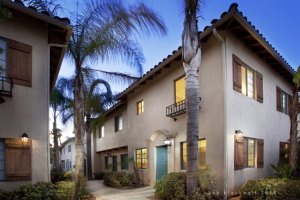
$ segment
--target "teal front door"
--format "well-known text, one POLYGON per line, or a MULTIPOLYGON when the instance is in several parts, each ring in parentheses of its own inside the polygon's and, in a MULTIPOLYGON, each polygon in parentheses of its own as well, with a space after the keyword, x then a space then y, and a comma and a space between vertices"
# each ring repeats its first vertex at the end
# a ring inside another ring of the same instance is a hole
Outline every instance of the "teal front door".
POLYGON ((158 146, 160 147, 156 147, 157 154, 156 165, 156 180, 158 180, 162 178, 163 176, 167 175, 168 171, 168 161, 167 146, 158 146))

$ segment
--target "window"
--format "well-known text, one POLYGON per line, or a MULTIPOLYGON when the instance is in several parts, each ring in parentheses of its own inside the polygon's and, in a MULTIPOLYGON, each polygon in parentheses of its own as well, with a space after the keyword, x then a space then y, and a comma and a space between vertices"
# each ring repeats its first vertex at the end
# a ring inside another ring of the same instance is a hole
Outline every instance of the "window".
POLYGON ((289 143, 285 142, 280 142, 280 150, 279 161, 288 163, 289 161, 289 143))
POLYGON ((121 157, 121 169, 124 170, 128 170, 128 154, 122 154, 121 157))
MULTIPOLYGON (((204 169, 206 166, 206 139, 200 139, 198 142, 198 169, 204 169)), ((186 169, 187 157, 187 143, 185 142, 181 142, 181 169, 184 170, 186 169)))
POLYGON ((264 164, 264 140, 260 139, 251 138, 243 137, 236 135, 235 138, 235 147, 234 164, 235 170, 240 170, 240 169, 256 167, 258 168, 262 168, 264 164))
POLYGON ((68 145, 68 152, 71 152, 71 145, 72 144, 68 145))
POLYGON ((5 146, 4 139, 0 139, 0 181, 4 181, 5 179, 5 152, 4 154, 5 150, 5 146))
POLYGON ((288 104, 290 96, 279 87, 277 85, 276 90, 277 106, 277 110, 286 114, 288 114, 288 104))
POLYGON ((104 130, 105 132, 104 127, 104 125, 102 125, 99 129, 99 138, 103 138, 104 136, 104 130))
POLYGON ((137 113, 138 115, 144 113, 144 100, 140 100, 142 101, 137 102, 137 113))
POLYGON ((6 75, 7 59, 7 43, 5 39, 0 38, 0 76, 6 77, 8 75, 6 75))
POLYGON ((109 166, 108 159, 110 157, 106 156, 104 157, 105 163, 104 161, 105 165, 105 170, 108 170, 109 167, 107 166, 109 166))
POLYGON ((140 149, 136 149, 136 167, 142 169, 147 169, 147 150, 146 148, 142 148, 140 149))
POLYGON ((112 169, 113 171, 117 171, 117 156, 112 156, 112 169))
POLYGON ((263 75, 256 71, 255 71, 248 66, 237 57, 233 55, 233 89, 251 98, 255 99, 260 102, 263 103, 263 75))
POLYGON ((115 132, 120 131, 123 129, 123 124, 122 115, 119 115, 115 117, 115 132))
POLYGON ((176 80, 175 81, 175 103, 177 103, 181 101, 185 100, 185 76, 184 76, 176 80))

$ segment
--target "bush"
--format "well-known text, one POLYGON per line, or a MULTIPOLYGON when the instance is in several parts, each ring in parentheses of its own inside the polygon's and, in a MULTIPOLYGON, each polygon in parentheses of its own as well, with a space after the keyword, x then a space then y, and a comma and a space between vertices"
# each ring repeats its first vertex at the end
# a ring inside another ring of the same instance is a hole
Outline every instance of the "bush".
POLYGON ((73 171, 67 171, 69 172, 65 172, 63 176, 63 181, 72 181, 74 179, 75 175, 73 171))
POLYGON ((160 199, 163 200, 181 200, 186 199, 186 185, 185 187, 186 181, 186 174, 184 173, 178 172, 180 173, 170 173, 166 176, 165 176, 156 183, 155 188, 155 196, 160 199))
POLYGON ((273 169, 275 172, 276 176, 278 176, 280 178, 291 178, 292 176, 292 169, 290 165, 285 163, 281 163, 279 162, 277 166, 276 166, 272 164, 270 164, 273 169))
POLYGON ((122 172, 117 172, 113 171, 115 172, 109 172, 105 173, 103 178, 104 184, 111 187, 118 188, 126 186, 132 186, 134 182, 134 175, 130 173, 122 172))
POLYGON ((51 182, 54 183, 61 181, 62 181, 66 180, 64 178, 64 172, 63 172, 60 170, 52 169, 50 174, 51 176, 51 182))
POLYGON ((299 199, 300 197, 300 180, 283 179, 273 178, 265 178, 263 179, 255 180, 251 180, 249 181, 240 188, 241 200, 254 200, 259 199, 264 200, 262 199, 273 200, 282 200, 299 199))
POLYGON ((9 192, 4 191, 0 189, 0 199, 3 200, 9 200, 11 199, 10 195, 11 197, 11 193, 9 192))
POLYGON ((75 183, 74 182, 66 181, 60 181, 62 182, 57 182, 57 200, 72 200, 72 195, 74 191, 75 187, 75 183))
POLYGON ((85 177, 81 177, 80 179, 79 177, 79 182, 76 182, 80 184, 79 185, 75 185, 75 187, 78 186, 79 188, 78 199, 83 200, 89 199, 89 193, 87 189, 87 185, 86 181, 87 181, 85 177))
POLYGON ((95 173, 94 174, 94 179, 98 180, 102 180, 104 176, 105 172, 97 172, 95 173))

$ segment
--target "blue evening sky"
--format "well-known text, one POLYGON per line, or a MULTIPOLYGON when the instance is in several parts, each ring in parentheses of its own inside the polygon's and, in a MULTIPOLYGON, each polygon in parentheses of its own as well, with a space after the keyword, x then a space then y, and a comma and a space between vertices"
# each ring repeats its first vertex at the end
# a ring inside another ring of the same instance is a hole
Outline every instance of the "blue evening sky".
MULTIPOLYGON (((205 26, 210 25, 211 19, 219 19, 221 14, 228 9, 231 4, 235 2, 239 5, 238 9, 242 12, 273 46, 287 61, 295 70, 300 64, 300 0, 287 0, 283 1, 277 0, 241 0, 237 1, 227 0, 203 0, 201 7, 201 17, 199 20, 199 30, 203 30, 205 26)), ((144 65, 144 72, 147 71, 176 49, 181 45, 181 35, 183 27, 183 0, 144 0, 144 2, 161 16, 167 26, 168 32, 166 36, 155 35, 145 38, 140 38, 139 42, 143 50, 146 61, 144 65)), ((129 67, 119 62, 117 63, 101 63, 91 66, 92 68, 101 69, 109 71, 117 71, 135 74, 129 67)), ((76 11, 76 0, 60 0, 59 2, 66 11, 60 16, 69 16, 69 11, 76 11)), ((67 60, 64 60, 59 76, 69 76, 73 74, 74 70, 70 65, 67 60)), ((114 86, 113 91, 121 91, 127 86, 114 86)), ((135 0, 128 0, 129 4, 137 1, 135 0)), ((83 1, 79 1, 79 8, 83 1)))

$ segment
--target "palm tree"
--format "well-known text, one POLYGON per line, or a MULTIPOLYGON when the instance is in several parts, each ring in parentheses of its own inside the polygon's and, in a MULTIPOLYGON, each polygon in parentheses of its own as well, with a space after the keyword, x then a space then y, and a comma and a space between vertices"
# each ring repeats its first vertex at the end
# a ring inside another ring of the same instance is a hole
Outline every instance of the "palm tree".
POLYGON ((12 14, 9 10, 9 9, 3 6, 3 0, 0 0, 0 22, 2 22, 4 20, 8 19, 12 17, 12 14))
POLYGON ((186 180, 187 195, 189 199, 192 199, 192 195, 198 187, 197 176, 198 145, 199 129, 199 104, 200 106, 199 92, 198 71, 200 66, 201 60, 201 50, 199 37, 197 23, 197 12, 199 11, 200 1, 196 0, 184 0, 184 11, 185 15, 184 24, 183 23, 184 29, 182 35, 182 51, 183 65, 186 75, 186 96, 187 118, 186 124, 187 130, 187 166, 186 170, 187 182, 186 180))
POLYGON ((73 196, 76 200, 78 189, 80 183, 79 179, 83 174, 83 154, 84 150, 83 146, 84 124, 84 92, 83 66, 94 61, 109 61, 118 58, 126 62, 131 66, 137 69, 142 73, 143 56, 139 47, 132 36, 144 32, 148 33, 157 32, 165 33, 164 25, 154 12, 141 2, 133 5, 124 5, 123 1, 119 0, 102 0, 98 1, 89 1, 78 15, 71 38, 68 45, 67 55, 71 58, 75 66, 75 77, 74 98, 75 102, 74 109, 74 129, 75 133, 76 159, 76 167, 75 171, 76 177, 76 191, 73 196))
POLYGON ((51 134, 53 134, 53 138, 54 148, 53 146, 54 152, 54 157, 53 155, 54 161, 54 168, 55 170, 59 170, 60 169, 59 160, 59 147, 58 142, 60 135, 60 131, 57 127, 57 120, 59 116, 63 113, 66 106, 69 103, 70 99, 69 99, 64 95, 64 91, 60 88, 60 85, 62 81, 62 79, 60 79, 55 87, 51 93, 50 98, 50 106, 52 109, 52 113, 53 125, 52 129, 51 134))
POLYGON ((298 93, 300 89, 300 66, 297 71, 294 75, 293 80, 295 86, 293 90, 293 94, 291 98, 289 107, 290 107, 289 111, 291 127, 290 130, 290 139, 289 158, 289 166, 290 164, 292 170, 295 177, 297 176, 297 163, 298 151, 297 132, 298 134, 297 127, 298 123, 297 122, 297 116, 300 111, 299 102, 299 95, 298 93))
POLYGON ((51 16, 55 16, 58 12, 59 11, 63 10, 62 9, 61 5, 58 2, 57 4, 57 0, 22 0, 22 2, 28 6, 34 7, 38 12, 46 12, 51 16))

